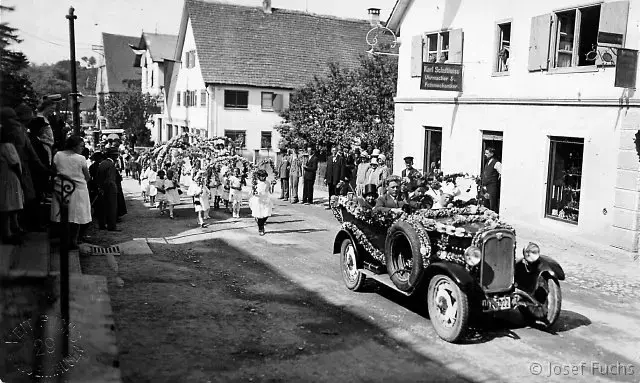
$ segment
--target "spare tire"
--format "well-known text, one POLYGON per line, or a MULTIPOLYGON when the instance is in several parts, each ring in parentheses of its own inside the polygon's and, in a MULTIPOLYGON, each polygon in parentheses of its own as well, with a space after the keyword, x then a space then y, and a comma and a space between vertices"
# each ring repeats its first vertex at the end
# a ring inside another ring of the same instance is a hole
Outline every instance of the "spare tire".
POLYGON ((385 245, 385 254, 387 271, 391 280, 398 289, 405 292, 409 292, 415 289, 419 284, 423 275, 423 260, 420 252, 421 244, 417 233, 410 223, 401 220, 393 224, 390 228, 387 235, 385 245))

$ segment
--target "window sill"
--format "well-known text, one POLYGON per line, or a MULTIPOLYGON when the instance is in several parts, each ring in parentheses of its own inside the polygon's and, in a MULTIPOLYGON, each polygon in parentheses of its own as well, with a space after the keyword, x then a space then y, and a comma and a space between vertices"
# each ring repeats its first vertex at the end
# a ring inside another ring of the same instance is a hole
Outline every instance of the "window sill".
POLYGON ((262 108, 261 110, 264 112, 274 112, 276 111, 272 108, 262 108))
POLYGON ((510 74, 510 72, 508 71, 498 72, 494 71, 493 73, 492 71, 492 77, 500 77, 509 76, 510 74))
POLYGON ((553 215, 545 214, 545 218, 573 225, 578 225, 578 222, 573 221, 554 216, 553 215))
POLYGON ((224 109, 227 110, 249 110, 248 107, 235 107, 225 106, 224 109))
POLYGON ((580 73, 587 73, 598 72, 599 70, 597 66, 593 65, 591 66, 566 67, 558 68, 553 68, 549 69, 548 74, 559 74, 580 73))

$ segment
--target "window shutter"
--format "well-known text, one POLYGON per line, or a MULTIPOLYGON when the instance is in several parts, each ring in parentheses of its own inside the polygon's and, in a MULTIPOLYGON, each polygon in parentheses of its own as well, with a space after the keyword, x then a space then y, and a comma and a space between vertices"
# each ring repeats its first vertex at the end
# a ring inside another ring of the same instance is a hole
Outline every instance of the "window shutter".
POLYGON ((547 14, 543 15, 532 17, 529 50, 529 55, 528 70, 531 71, 547 70, 549 65, 549 53, 551 33, 551 14, 547 14))
POLYGON ((423 52, 422 53, 423 45, 423 39, 421 35, 417 35, 412 37, 411 44, 411 77, 420 77, 422 72, 423 52))
POLYGON ((454 29, 449 32, 449 52, 448 63, 462 64, 463 56, 463 33, 462 29, 454 29))
POLYGON ((622 44, 605 44, 598 40, 598 54, 596 58, 596 65, 614 65, 614 63, 608 63, 603 61, 601 57, 605 52, 612 52, 606 47, 624 47, 625 43, 627 25, 628 21, 629 1, 616 1, 601 4, 599 27, 599 33, 609 33, 622 35, 622 44))
POLYGON ((191 67, 189 65, 189 52, 186 52, 185 55, 185 67, 187 68, 191 67))
POLYGON ((273 110, 277 112, 281 112, 283 109, 283 95, 281 94, 276 94, 273 100, 273 110))

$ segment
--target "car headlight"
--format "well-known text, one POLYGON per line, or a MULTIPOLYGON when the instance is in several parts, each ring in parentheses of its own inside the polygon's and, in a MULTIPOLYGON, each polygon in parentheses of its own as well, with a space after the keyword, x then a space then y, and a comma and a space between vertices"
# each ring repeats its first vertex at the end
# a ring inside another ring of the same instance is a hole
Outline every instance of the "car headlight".
POLYGON ((478 248, 474 246, 470 246, 464 251, 465 260, 469 266, 475 266, 480 263, 481 259, 481 250, 478 248))
POLYGON ((534 243, 530 242, 523 250, 524 259, 529 263, 531 263, 535 262, 539 259, 540 253, 540 249, 538 245, 534 243))

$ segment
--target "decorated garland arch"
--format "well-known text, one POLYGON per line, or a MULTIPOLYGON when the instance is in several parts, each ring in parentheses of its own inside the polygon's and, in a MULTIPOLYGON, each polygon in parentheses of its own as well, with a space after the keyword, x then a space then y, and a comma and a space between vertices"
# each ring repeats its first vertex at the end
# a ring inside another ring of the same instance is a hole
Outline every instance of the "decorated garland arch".
POLYGON ((266 170, 268 174, 270 169, 274 178, 270 182, 272 188, 277 182, 277 171, 274 162, 272 158, 265 158, 255 165, 252 174, 252 194, 257 194, 257 181, 258 183, 257 174, 257 170, 262 169, 266 170))

